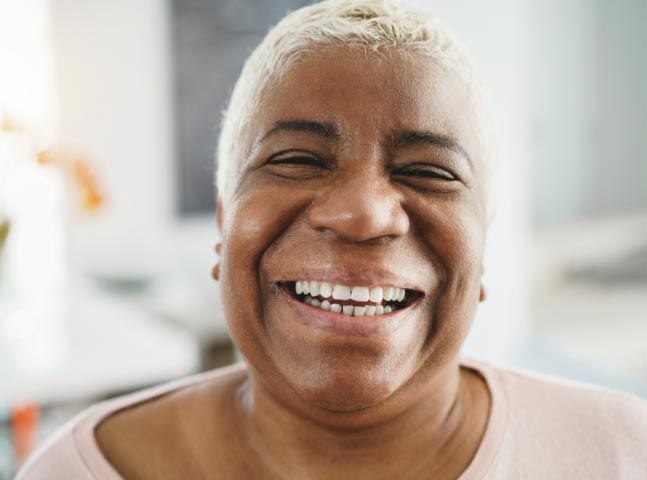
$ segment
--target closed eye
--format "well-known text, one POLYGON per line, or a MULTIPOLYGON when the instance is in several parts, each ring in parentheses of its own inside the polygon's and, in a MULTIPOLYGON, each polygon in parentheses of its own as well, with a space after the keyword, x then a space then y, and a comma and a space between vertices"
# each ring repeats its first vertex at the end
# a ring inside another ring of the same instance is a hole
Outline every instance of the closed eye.
POLYGON ((396 175, 418 178, 428 178, 449 181, 456 181, 460 179, 456 175, 444 168, 439 167, 435 165, 424 163, 415 163, 393 170, 392 173, 396 175))
POLYGON ((307 165, 311 166, 324 168, 328 168, 326 164, 317 158, 308 156, 291 156, 289 157, 282 157, 273 159, 269 162, 270 164, 299 165, 307 165))
POLYGON ((320 158, 314 155, 294 151, 289 153, 278 154, 268 160, 264 170, 273 175, 284 179, 293 180, 307 180, 320 177, 330 170, 330 166, 320 158))

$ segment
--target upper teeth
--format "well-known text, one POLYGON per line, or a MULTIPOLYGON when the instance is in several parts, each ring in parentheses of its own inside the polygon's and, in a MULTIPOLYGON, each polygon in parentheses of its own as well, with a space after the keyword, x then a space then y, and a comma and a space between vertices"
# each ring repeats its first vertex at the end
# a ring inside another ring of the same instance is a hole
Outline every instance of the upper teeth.
POLYGON ((311 295, 313 297, 331 298, 337 300, 351 300, 361 302, 371 302, 377 304, 384 302, 395 301, 399 302, 403 301, 406 295, 406 291, 404 288, 392 287, 380 287, 350 286, 314 281, 296 281, 295 289, 297 294, 311 295))

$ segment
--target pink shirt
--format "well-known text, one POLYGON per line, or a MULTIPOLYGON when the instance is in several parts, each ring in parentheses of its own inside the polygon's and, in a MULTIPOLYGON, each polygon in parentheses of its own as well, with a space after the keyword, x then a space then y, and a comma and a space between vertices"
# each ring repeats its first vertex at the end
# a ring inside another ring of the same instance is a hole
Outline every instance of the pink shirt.
MULTIPOLYGON (((634 480, 647 479, 647 401, 626 393, 508 368, 499 368, 476 360, 464 360, 461 364, 480 373, 486 381, 491 392, 492 406, 483 440, 472 461, 458 480, 489 479, 538 479, 634 480)), ((121 480, 120 475, 113 469, 97 446, 93 431, 101 421, 113 413, 172 391, 210 380, 232 369, 244 368, 239 365, 197 375, 101 403, 80 414, 37 451, 17 476, 16 480, 81 480, 90 479, 121 480)))

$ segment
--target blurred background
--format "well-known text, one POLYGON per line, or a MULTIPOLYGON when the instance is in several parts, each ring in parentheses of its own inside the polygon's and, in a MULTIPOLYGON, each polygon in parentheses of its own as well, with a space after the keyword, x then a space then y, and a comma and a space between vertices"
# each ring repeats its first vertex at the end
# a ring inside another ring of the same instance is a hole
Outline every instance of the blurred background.
MULTIPOLYGON (((270 26, 290 10, 311 2, 294 0, 0 0, 0 480, 6 479, 36 445, 78 411, 97 400, 231 362, 236 358, 219 305, 220 292, 210 276, 217 234, 214 214, 213 157, 222 109, 246 57, 270 26)), ((480 308, 464 354, 625 390, 647 397, 647 89, 647 3, 642 0, 491 0, 419 0, 411 3, 430 9, 461 37, 474 53, 493 96, 499 132, 499 161, 496 181, 497 211, 491 228, 486 259, 487 302, 480 308)))

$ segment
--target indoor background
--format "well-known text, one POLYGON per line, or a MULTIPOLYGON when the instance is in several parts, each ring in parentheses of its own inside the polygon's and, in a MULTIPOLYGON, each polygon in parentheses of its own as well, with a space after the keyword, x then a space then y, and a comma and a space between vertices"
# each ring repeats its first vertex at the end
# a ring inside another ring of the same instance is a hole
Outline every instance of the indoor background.
MULTIPOLYGON (((221 111, 246 56, 269 28, 289 10, 311 2, 292 0, 0 0, 0 480, 6 479, 32 448, 78 411, 97 400, 231 362, 235 357, 219 305, 219 289, 210 276, 218 234, 214 217, 213 160, 221 111)), ((464 352, 496 362, 627 390, 647 398, 647 69, 647 3, 642 0, 491 0, 429 0, 410 2, 430 9, 461 37, 475 55, 493 98, 499 134, 496 185, 497 207, 486 254, 487 302, 481 306, 464 352)))

